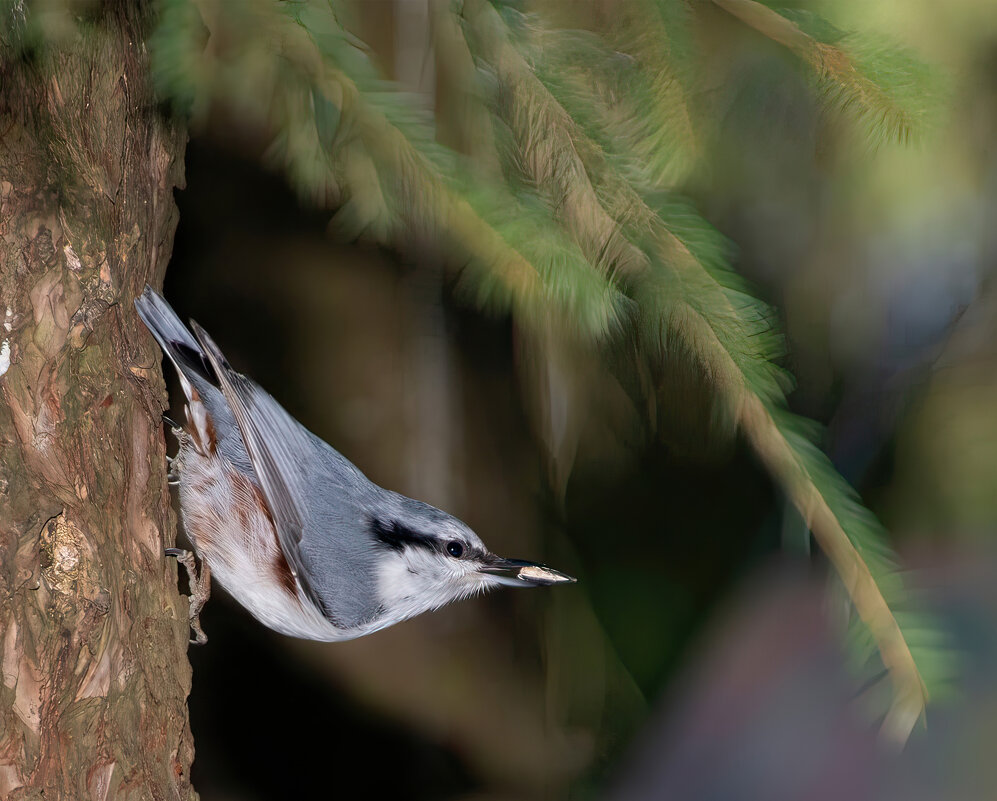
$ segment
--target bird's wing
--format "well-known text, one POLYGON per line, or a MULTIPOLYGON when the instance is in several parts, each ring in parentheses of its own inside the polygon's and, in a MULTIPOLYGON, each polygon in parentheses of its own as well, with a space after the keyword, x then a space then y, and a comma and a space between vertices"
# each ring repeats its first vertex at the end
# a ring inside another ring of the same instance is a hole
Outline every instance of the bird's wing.
POLYGON ((267 393, 255 383, 232 368, 210 336, 196 322, 190 322, 218 379, 221 390, 235 418, 273 519, 281 548, 299 588, 331 620, 328 610, 303 569, 300 547, 305 525, 305 517, 298 499, 308 492, 307 479, 302 473, 300 459, 312 446, 306 431, 267 393))

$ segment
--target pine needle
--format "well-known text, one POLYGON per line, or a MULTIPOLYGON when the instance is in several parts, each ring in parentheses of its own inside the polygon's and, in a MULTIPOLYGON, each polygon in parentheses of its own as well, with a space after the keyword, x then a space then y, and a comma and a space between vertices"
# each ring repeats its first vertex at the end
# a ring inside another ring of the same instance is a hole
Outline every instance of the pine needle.
MULTIPOLYGON (((730 244, 671 190, 699 156, 696 116, 684 78, 691 61, 679 0, 631 6, 610 47, 593 35, 551 30, 538 19, 468 0, 448 32, 462 31, 469 53, 455 51, 459 61, 476 64, 478 85, 491 107, 490 131, 482 127, 469 137, 484 169, 437 143, 432 115, 420 99, 381 79, 362 45, 344 29, 325 0, 253 0, 227 5, 209 0, 163 0, 162 24, 152 46, 160 90, 197 121, 219 104, 229 104, 271 141, 267 156, 308 202, 337 210, 330 227, 343 238, 364 238, 403 250, 412 236, 437 246, 464 290, 478 307, 511 314, 532 335, 541 357, 533 384, 547 389, 545 441, 563 462, 554 482, 562 487, 575 449, 563 410, 587 403, 585 371, 600 369, 617 339, 636 343, 632 377, 622 382, 657 394, 667 364, 692 364, 707 389, 711 437, 723 441, 740 432, 807 522, 850 597, 860 623, 853 640, 863 663, 878 651, 893 689, 882 732, 892 742, 906 741, 928 698, 922 667, 940 664, 938 639, 923 617, 900 623, 899 607, 908 599, 880 526, 785 407, 790 378, 778 365, 784 346, 771 311, 730 268, 730 244), (635 55, 618 51, 621 42, 633 47, 635 55)), ((917 128, 920 110, 902 100, 918 82, 918 71, 891 50, 869 46, 811 18, 778 12, 751 0, 714 0, 715 4, 794 53, 808 66, 829 112, 858 120, 876 136, 906 141, 917 128)), ((649 398, 651 419, 659 398, 649 398)))
POLYGON ((609 277, 599 275, 551 217, 551 210, 527 191, 511 196, 511 188, 475 172, 435 140, 431 116, 418 100, 380 78, 360 44, 340 26, 327 2, 253 0, 217 8, 210 0, 168 0, 154 48, 154 65, 163 91, 197 113, 216 103, 231 103, 273 135, 266 159, 285 173, 306 202, 339 208, 332 228, 344 238, 363 237, 402 249, 413 233, 426 242, 440 243, 461 283, 479 306, 504 311, 512 307, 523 322, 545 320, 554 310, 583 337, 604 337, 617 323, 623 298, 609 277), (236 30, 237 48, 205 48, 203 19, 209 31, 236 30), (529 207, 532 213, 528 220, 509 212, 529 207))
POLYGON ((728 12, 763 35, 792 51, 809 67, 825 108, 862 126, 873 143, 892 141, 907 144, 922 130, 931 94, 928 70, 915 59, 897 48, 875 40, 841 32, 812 13, 789 9, 777 11, 755 0, 713 0, 714 4, 728 12))
MULTIPOLYGON (((882 556, 888 553, 883 531, 869 514, 848 514, 857 507, 853 493, 810 442, 774 422, 788 419, 785 407, 786 374, 772 362, 781 352, 781 339, 774 330, 770 310, 750 294, 728 266, 723 240, 688 207, 666 200, 650 201, 625 177, 641 173, 630 153, 607 154, 582 132, 513 44, 512 36, 489 6, 468 1, 464 8, 474 52, 493 69, 497 81, 514 99, 496 110, 528 147, 533 143, 529 129, 542 132, 547 144, 543 159, 526 157, 519 166, 539 185, 555 185, 567 227, 575 232, 578 219, 601 219, 615 240, 626 243, 628 261, 641 267, 628 273, 627 285, 638 306, 638 321, 643 340, 660 359, 686 358, 696 363, 713 389, 712 429, 716 435, 739 429, 800 512, 842 580, 862 624, 868 629, 891 679, 894 695, 881 731, 887 740, 903 743, 924 711, 927 695, 924 681, 887 597, 898 598, 899 576, 882 556), (601 203, 601 212, 587 208, 584 217, 571 209, 580 198, 601 203)), ((578 244, 593 262, 603 257, 597 242, 576 233, 578 244)), ((537 59, 541 57, 528 40, 522 49, 537 59)), ((783 28, 775 32, 789 39, 794 30, 783 28)), ((647 176, 638 185, 652 184, 647 176)))

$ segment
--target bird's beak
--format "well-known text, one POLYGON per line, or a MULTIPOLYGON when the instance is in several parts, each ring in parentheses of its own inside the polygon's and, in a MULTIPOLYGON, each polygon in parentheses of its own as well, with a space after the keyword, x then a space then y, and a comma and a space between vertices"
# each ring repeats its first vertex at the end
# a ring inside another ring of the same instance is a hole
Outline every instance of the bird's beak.
POLYGON ((563 583, 574 583, 576 579, 538 563, 513 559, 508 559, 492 556, 478 572, 499 583, 512 586, 546 586, 563 583))

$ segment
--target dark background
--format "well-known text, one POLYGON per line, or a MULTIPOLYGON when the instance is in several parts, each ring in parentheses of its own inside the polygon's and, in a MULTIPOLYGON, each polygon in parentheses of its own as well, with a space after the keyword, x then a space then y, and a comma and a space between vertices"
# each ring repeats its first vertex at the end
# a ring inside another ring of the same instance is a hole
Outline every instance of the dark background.
MULTIPOLYGON (((580 577, 581 585, 533 592, 499 592, 432 615, 440 620, 412 622, 406 643, 420 650, 419 661, 442 666, 464 631, 489 638, 504 662, 531 673, 545 670, 555 615, 581 616, 573 607, 589 607, 578 625, 592 627, 599 637, 582 651, 598 664, 567 669, 599 673, 600 713, 588 720, 591 781, 601 781, 646 714, 646 704, 668 680, 694 632, 733 584, 780 547, 780 506, 768 479, 741 445, 715 464, 674 456, 662 445, 635 443, 631 458, 607 472, 596 465, 577 470, 562 502, 545 486, 542 454, 530 434, 516 378, 512 327, 507 319, 486 319, 456 302, 445 284, 430 310, 442 320, 446 350, 462 402, 459 462, 462 503, 449 509, 468 521, 496 552, 544 560, 580 577), (564 592, 566 609, 557 609, 554 594, 564 592)), ((325 218, 300 207, 281 181, 212 144, 194 141, 188 151, 188 188, 178 195, 181 222, 164 291, 183 318, 194 318, 209 329, 236 367, 257 379, 293 413, 384 486, 406 493, 405 463, 419 460, 405 416, 406 369, 399 364, 419 319, 412 285, 419 267, 370 246, 335 246, 324 233, 325 218), (358 397, 384 411, 362 440, 343 418, 342 408, 358 397), (310 282, 319 273, 325 299, 310 282), (315 338, 302 349, 301 337, 315 338)), ((357 650, 360 643, 300 644, 262 628, 218 589, 202 616, 210 644, 190 650, 196 676, 190 709, 199 753, 193 779, 204 797, 275 798, 286 792, 314 792, 329 780, 330 760, 362 776, 371 793, 426 799, 457 796, 489 786, 462 757, 460 744, 419 730, 354 698, 348 675, 337 675, 337 652, 357 650), (316 673, 311 660, 329 661, 328 669, 316 673)), ((514 678, 479 691, 497 704, 461 710, 472 726, 502 731, 509 723, 488 718, 503 708, 502 693, 517 694, 514 678)), ((385 678, 405 692, 407 655, 386 630, 373 638, 386 641, 369 656, 388 654, 398 662, 385 678)), ((410 689, 446 699, 453 677, 442 671, 410 689)), ((479 695, 473 674, 459 676, 468 705, 479 695)), ((523 711, 536 720, 542 739, 546 709, 523 711)), ((519 784, 514 773, 506 779, 510 792, 519 784)), ((173 387, 174 410, 180 409, 177 385, 173 387)))
POLYGON ((785 73, 785 58, 764 42, 729 42, 721 86, 731 100, 714 159, 687 191, 710 222, 737 243, 736 266, 779 311, 790 344, 786 362, 799 381, 792 408, 829 426, 824 444, 838 467, 890 529, 892 539, 952 640, 954 678, 902 756, 885 751, 838 625, 845 611, 799 520, 740 441, 713 449, 669 445, 626 414, 590 421, 563 493, 550 480, 546 455, 529 422, 520 344, 509 318, 480 313, 461 298, 431 258, 333 239, 326 230, 330 214, 303 207, 280 178, 258 166, 258 144, 231 118, 215 118, 190 141, 176 244, 163 292, 180 314, 204 324, 233 362, 379 484, 443 507, 467 521, 498 554, 540 560, 580 578, 572 587, 492 593, 350 643, 326 644, 293 641, 262 628, 218 589, 201 617, 210 643, 190 651, 195 674, 190 713, 197 752, 193 780, 205 801, 343 794, 431 799, 614 798, 624 799, 991 798, 996 784, 989 752, 997 732, 992 535, 997 514, 997 330, 992 286, 996 27, 987 4, 967 1, 937 9, 884 3, 868 19, 926 54, 947 82, 934 131, 916 147, 862 148, 820 115, 804 82, 770 80, 785 73))

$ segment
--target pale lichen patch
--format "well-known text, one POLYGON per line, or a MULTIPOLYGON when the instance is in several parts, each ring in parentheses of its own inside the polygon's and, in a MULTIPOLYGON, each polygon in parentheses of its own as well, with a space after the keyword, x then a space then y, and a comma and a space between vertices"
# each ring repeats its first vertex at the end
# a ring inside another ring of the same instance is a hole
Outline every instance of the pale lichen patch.
POLYGON ((63 270, 54 268, 42 276, 31 288, 29 293, 35 325, 32 340, 46 358, 53 358, 64 344, 69 330, 69 314, 66 307, 65 289, 62 282, 63 270))
POLYGON ((76 272, 80 272, 82 268, 81 260, 80 259, 75 252, 71 244, 67 243, 63 249, 69 268, 76 272))
POLYGON ((42 691, 45 677, 40 669, 26 654, 22 654, 17 671, 17 678, 13 711, 26 727, 36 734, 40 731, 42 700, 42 691))
POLYGON ((115 760, 109 762, 95 765, 89 772, 87 778, 87 785, 90 797, 94 801, 106 801, 111 784, 111 780, 116 764, 115 760))
POLYGON ((0 662, 0 675, 5 686, 9 688, 15 687, 17 682, 17 667, 18 663, 17 640, 19 627, 16 619, 12 617, 8 620, 5 630, 2 662, 0 662))
POLYGON ((65 511, 47 522, 42 531, 40 546, 47 559, 47 563, 43 569, 43 576, 47 585, 60 596, 93 600, 99 595, 99 587, 89 575, 87 558, 89 551, 83 532, 69 519, 65 511))
POLYGON ((85 698, 98 697, 105 697, 109 692, 112 674, 114 670, 111 650, 108 646, 109 634, 105 625, 103 634, 98 645, 99 658, 94 658, 87 649, 80 653, 80 665, 85 667, 85 673, 75 695, 74 700, 78 701, 85 698))
POLYGON ((16 764, 9 763, 7 764, 0 764, 0 798, 9 798, 14 790, 25 785, 20 770, 16 764))
POLYGON ((79 574, 80 560, 80 532, 67 518, 64 512, 48 522, 42 531, 41 547, 48 557, 48 563, 43 572, 47 582, 56 592, 65 593, 71 592, 79 574))

